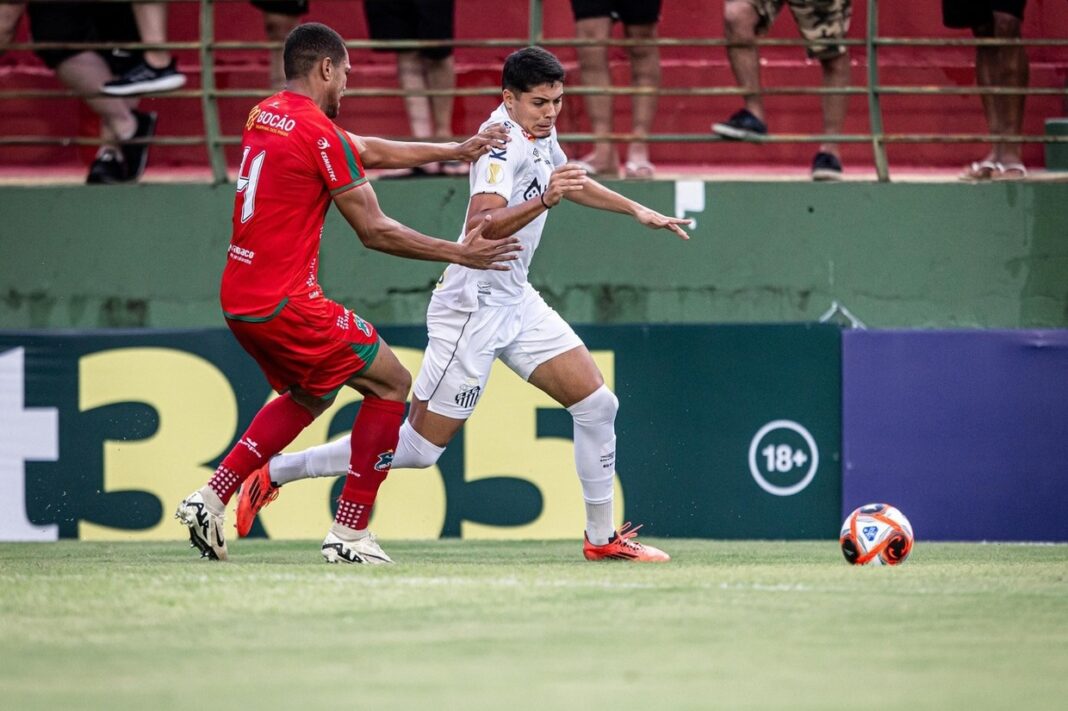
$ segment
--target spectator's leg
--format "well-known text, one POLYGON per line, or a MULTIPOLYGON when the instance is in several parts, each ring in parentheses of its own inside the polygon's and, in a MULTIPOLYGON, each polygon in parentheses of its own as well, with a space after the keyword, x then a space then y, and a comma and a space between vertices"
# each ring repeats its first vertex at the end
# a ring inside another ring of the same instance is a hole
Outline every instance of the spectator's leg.
MULTIPOLYGON (((61 62, 56 68, 56 75, 71 90, 80 94, 96 94, 103 83, 113 78, 112 72, 103 58, 95 52, 82 52, 61 62)), ((129 100, 119 98, 86 96, 84 100, 101 119, 101 137, 107 141, 114 141, 128 139, 134 135, 137 125, 129 100)))
MULTIPOLYGON (((427 87, 432 90, 450 90, 455 88, 456 84, 455 64, 452 54, 441 58, 421 56, 427 87)), ((429 101, 433 123, 433 134, 436 138, 447 140, 452 137, 452 116, 454 100, 452 96, 432 96, 429 101)))
MULTIPOLYGON (((631 82, 633 86, 658 89, 660 84, 660 61, 659 48, 655 45, 628 47, 631 67, 631 82)), ((656 94, 633 95, 632 106, 633 132, 641 136, 647 136, 651 131, 655 117, 658 98, 656 94)), ((628 147, 628 162, 636 166, 650 165, 648 143, 635 141, 628 147)), ((627 39, 654 39, 657 35, 657 24, 646 24, 644 25, 626 25, 624 31, 627 39)), ((652 177, 650 168, 648 176, 640 175, 635 177, 652 177)))
MULTIPOLYGON (((841 134, 844 130, 845 119, 847 114, 849 96, 845 94, 824 94, 821 100, 824 122, 824 133, 829 134, 841 134)), ((849 85, 851 72, 851 68, 848 51, 837 56, 821 60, 823 84, 826 87, 844 87, 849 85)), ((828 153, 840 157, 838 144, 830 142, 825 142, 820 145, 819 151, 828 153)))
MULTIPOLYGON (((1000 47, 994 49, 997 54, 994 72, 995 84, 1007 87, 1027 87, 1029 82, 1029 64, 1025 47, 1000 47)), ((997 116, 999 131, 1006 134, 1019 135, 1023 129, 1024 106, 1026 97, 1022 95, 999 95, 993 97, 993 114, 997 116)), ((1021 38, 1021 20, 1013 15, 994 11, 994 35, 999 38, 1021 38)), ((1021 143, 1002 143, 997 145, 998 161, 1005 165, 1021 164, 1021 143)))
MULTIPOLYGON (((0 4, 0 45, 6 45, 13 42, 17 27, 25 8, 25 4, 0 4)), ((4 50, 0 47, 0 56, 4 50)))
MULTIPOLYGON (((160 3, 133 3, 133 10, 142 42, 149 44, 158 44, 167 42, 167 5, 160 3)), ((169 50, 145 50, 144 55, 145 63, 154 68, 159 69, 167 67, 171 61, 171 56, 169 50)))
MULTIPOLYGON (((976 72, 977 84, 981 88, 996 86, 998 77, 998 65, 1000 58, 997 47, 979 46, 976 50, 976 72)), ((996 135, 1002 131, 1001 122, 993 95, 984 94, 980 97, 990 132, 996 135)), ((973 28, 973 35, 978 38, 989 38, 994 36, 994 28, 991 23, 973 28)), ((992 143, 984 161, 996 162, 1000 160, 998 146, 992 143)))
MULTIPOLYGON (((576 47, 583 86, 611 86, 611 78, 607 47, 602 45, 576 47)), ((591 127, 591 132, 595 134, 612 133, 612 97, 608 95, 596 95, 586 94, 585 104, 591 127)), ((591 153, 581 159, 591 165, 596 172, 613 172, 617 170, 618 157, 614 146, 609 142, 595 142, 591 153)), ((612 25, 611 17, 595 17, 576 20, 576 37, 585 40, 605 40, 610 37, 612 25)))
MULTIPOLYGON (((264 29, 265 35, 268 40, 274 42, 283 42, 290 32, 298 25, 300 20, 299 16, 266 11, 263 11, 264 29)), ((269 62, 269 74, 270 86, 277 91, 285 86, 285 79, 283 57, 283 52, 281 48, 271 51, 269 62)))
MULTIPOLYGON (((422 62, 417 51, 399 51, 397 55, 397 69, 400 88, 407 92, 416 91, 423 91, 427 89, 427 82, 422 62)), ((412 135, 417 138, 424 139, 431 137, 433 133, 429 101, 425 95, 407 95, 404 100, 412 135)))
MULTIPOLYGON (((747 92, 744 97, 745 108, 762 121, 766 121, 763 101, 760 91, 760 71, 758 50, 755 46, 728 48, 728 56, 733 73, 739 86, 747 92)), ((724 7, 725 38, 732 43, 750 43, 755 41, 760 18, 754 7, 743 0, 727 0, 724 7)))

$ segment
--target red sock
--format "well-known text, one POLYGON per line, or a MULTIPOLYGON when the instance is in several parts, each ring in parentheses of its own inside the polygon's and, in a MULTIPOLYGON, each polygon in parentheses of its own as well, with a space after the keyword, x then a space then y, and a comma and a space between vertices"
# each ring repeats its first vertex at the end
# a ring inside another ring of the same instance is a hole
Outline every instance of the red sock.
POLYGON ((208 484, 226 505, 240 485, 248 476, 294 440, 300 432, 314 420, 314 416, 306 409, 297 403, 287 393, 267 404, 259 411, 240 440, 224 459, 208 484))
POLYGON ((379 487, 386 477, 392 465, 393 456, 397 445, 405 407, 403 402, 366 397, 363 401, 353 426, 351 441, 352 450, 349 468, 340 498, 335 520, 339 524, 355 529, 366 529, 379 487))

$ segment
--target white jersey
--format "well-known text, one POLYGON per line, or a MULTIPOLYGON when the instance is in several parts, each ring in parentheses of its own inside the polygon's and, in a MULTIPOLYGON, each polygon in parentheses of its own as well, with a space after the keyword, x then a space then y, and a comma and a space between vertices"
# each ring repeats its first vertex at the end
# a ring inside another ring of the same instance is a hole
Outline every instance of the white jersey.
MULTIPOLYGON (((485 193, 500 195, 507 200, 507 206, 514 206, 544 193, 553 170, 567 161, 566 157, 559 145, 555 128, 547 138, 536 138, 529 135, 508 116, 503 102, 479 129, 493 123, 503 123, 511 138, 506 147, 485 153, 472 167, 469 176, 471 197, 485 193)), ((431 299, 457 311, 475 311, 480 305, 501 306, 519 303, 527 286, 529 268, 535 251, 539 245, 547 214, 544 212, 515 233, 523 247, 515 261, 508 262, 509 271, 475 270, 453 264, 446 268, 431 299)), ((458 241, 465 239, 463 232, 458 241)))

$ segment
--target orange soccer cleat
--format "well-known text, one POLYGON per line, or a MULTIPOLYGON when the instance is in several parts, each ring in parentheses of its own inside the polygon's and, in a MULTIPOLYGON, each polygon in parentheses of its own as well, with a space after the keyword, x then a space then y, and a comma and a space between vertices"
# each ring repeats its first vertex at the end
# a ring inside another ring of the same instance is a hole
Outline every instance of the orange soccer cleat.
POLYGON ((586 559, 591 561, 611 559, 638 562, 658 563, 670 561, 670 555, 654 547, 642 544, 634 540, 641 525, 631 528, 631 524, 627 521, 605 545, 592 545, 587 536, 584 543, 583 552, 586 559))
POLYGON ((269 464, 264 464, 247 478, 238 491, 237 513, 235 526, 239 537, 243 538, 248 534, 259 511, 278 497, 280 487, 271 482, 269 474, 269 464))

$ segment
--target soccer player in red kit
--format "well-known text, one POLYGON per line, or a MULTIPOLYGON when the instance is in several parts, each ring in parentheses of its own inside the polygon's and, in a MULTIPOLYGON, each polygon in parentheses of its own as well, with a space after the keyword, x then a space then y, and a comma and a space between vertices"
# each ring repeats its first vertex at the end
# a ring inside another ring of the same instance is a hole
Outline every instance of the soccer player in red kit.
POLYGON ((370 507, 390 468, 412 378, 373 326, 350 310, 324 296, 317 278, 320 240, 326 214, 332 200, 366 247, 400 256, 453 263, 477 269, 506 270, 520 248, 515 239, 489 240, 481 235, 485 222, 470 230, 461 243, 427 237, 384 215, 364 174, 358 143, 379 154, 380 164, 389 164, 389 155, 435 159, 435 148, 389 151, 388 142, 354 137, 334 124, 350 65, 343 39, 325 24, 302 24, 287 37, 283 53, 288 88, 254 106, 246 120, 233 220, 233 233, 221 287, 221 304, 228 326, 280 395, 261 409, 235 447, 227 454, 208 483, 181 501, 175 516, 189 528, 191 543, 207 558, 225 560, 228 556, 223 529, 225 507, 241 483, 330 406, 341 387, 349 385, 365 396, 353 427, 350 463, 333 525, 323 543, 321 552, 329 562, 391 563, 367 529, 370 507))

